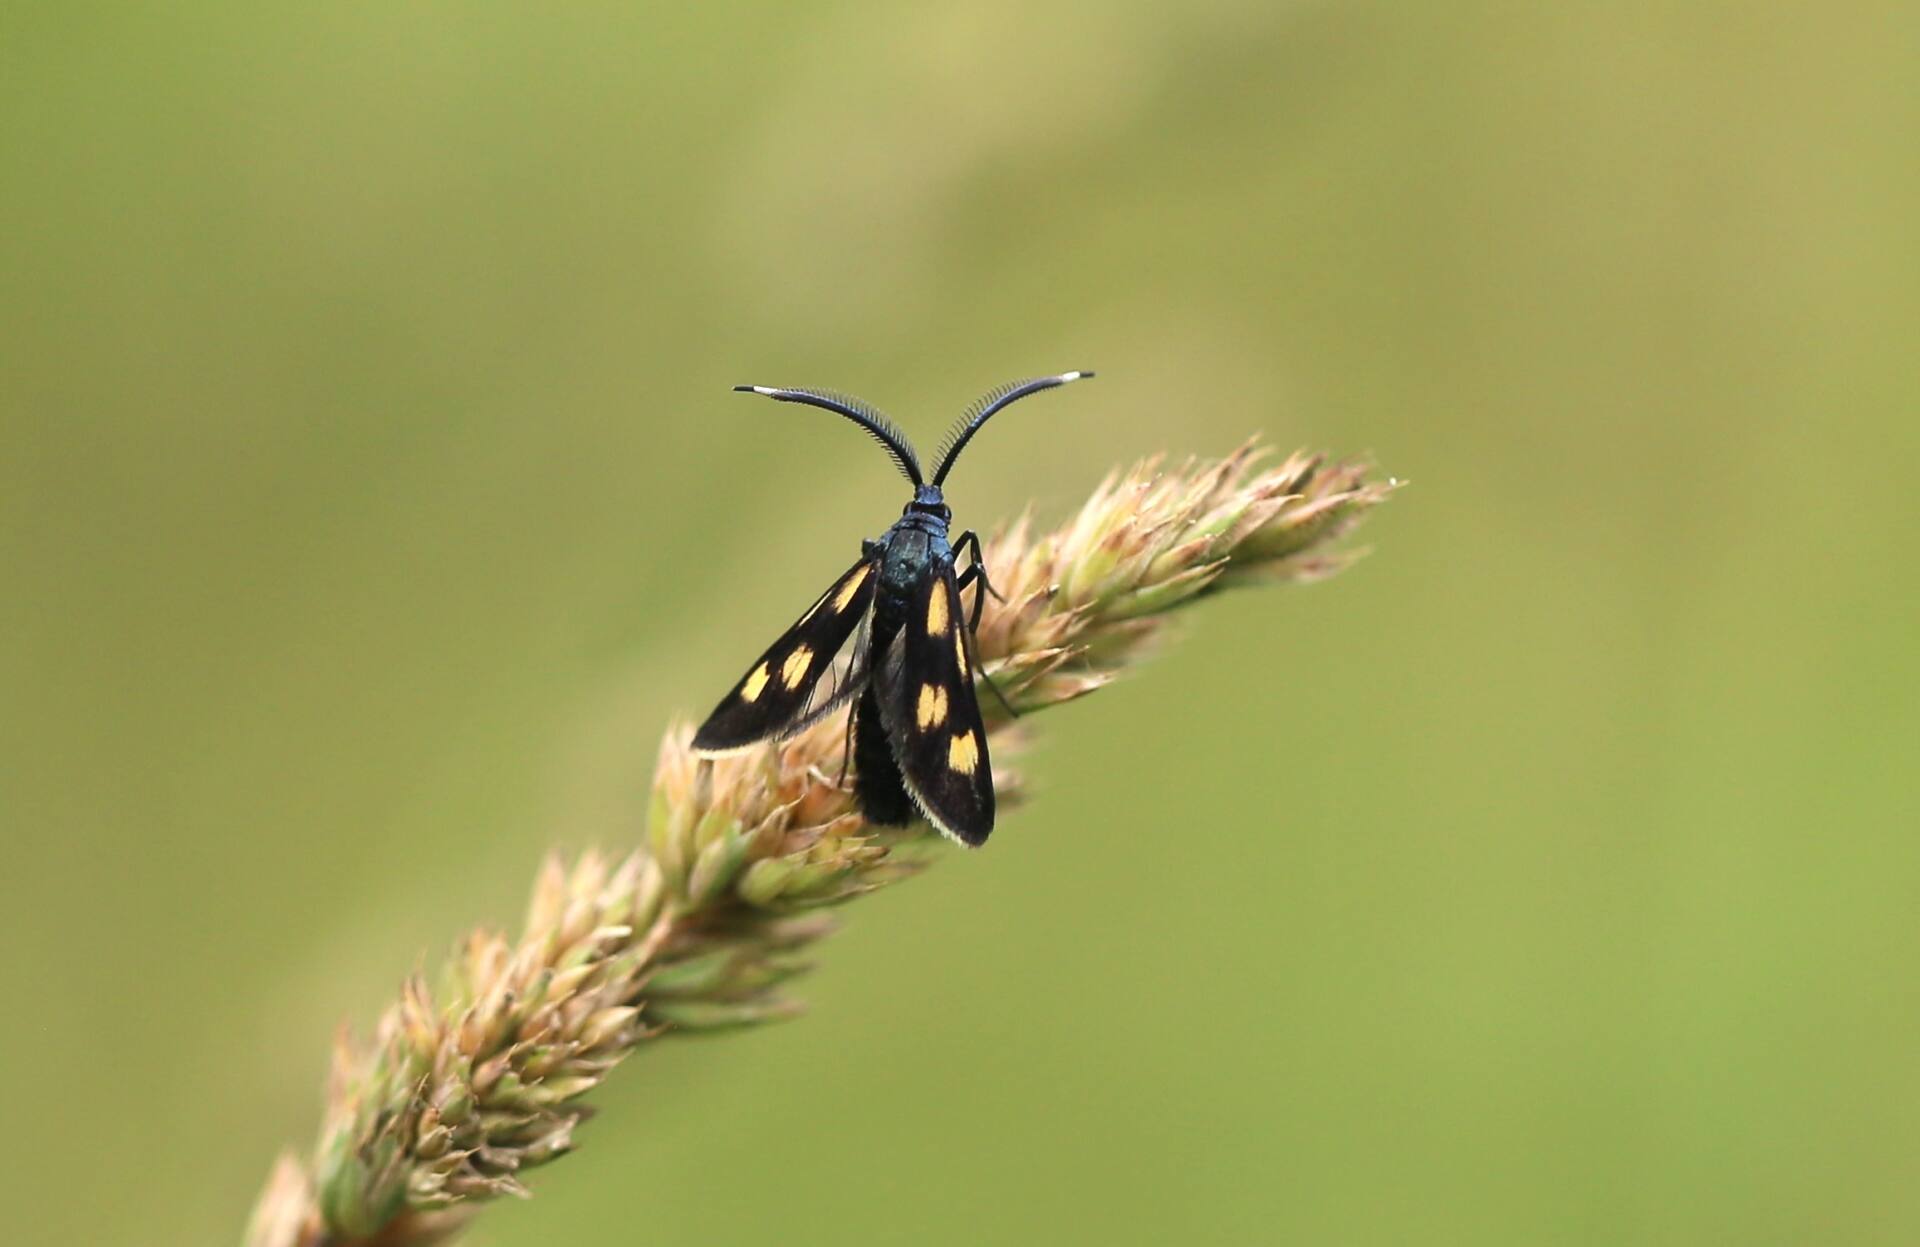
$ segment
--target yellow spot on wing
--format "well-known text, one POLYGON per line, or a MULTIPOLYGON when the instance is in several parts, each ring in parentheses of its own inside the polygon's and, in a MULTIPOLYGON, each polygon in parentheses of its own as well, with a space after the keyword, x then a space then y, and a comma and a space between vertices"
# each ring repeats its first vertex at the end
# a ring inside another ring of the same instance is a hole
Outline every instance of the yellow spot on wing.
POLYGON ((963 774, 971 775, 976 769, 979 758, 979 749, 974 735, 970 730, 958 734, 950 741, 948 762, 950 769, 963 774))
POLYGON ((743 685, 740 695, 744 701, 751 703, 757 700, 768 681, 770 674, 767 662, 761 662, 749 675, 743 685))
POLYGON ((833 602, 833 609, 837 613, 846 609, 853 599, 869 574, 870 568, 864 564, 849 576, 833 602))
POLYGON ((796 688, 807 673, 813 657, 813 651, 807 645, 800 645, 784 662, 781 669, 781 682, 789 689, 796 688))
POLYGON ((918 697, 916 719, 918 727, 924 730, 937 726, 946 720, 948 697, 945 689, 931 684, 923 684, 918 697))
POLYGON ((947 585, 943 581, 934 583, 928 606, 926 620, 926 631, 929 636, 936 636, 947 627, 949 617, 947 598, 947 585))
POLYGON ((970 680, 971 674, 966 650, 965 639, 960 629, 956 628, 954 634, 954 644, 957 666, 962 677, 970 680))

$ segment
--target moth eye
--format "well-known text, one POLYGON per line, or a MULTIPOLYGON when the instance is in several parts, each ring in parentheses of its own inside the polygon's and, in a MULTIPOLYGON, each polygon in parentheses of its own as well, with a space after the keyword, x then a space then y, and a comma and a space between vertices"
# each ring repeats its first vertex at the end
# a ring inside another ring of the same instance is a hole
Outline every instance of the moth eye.
POLYGON ((962 774, 971 775, 977 767, 979 757, 978 744, 971 730, 954 735, 950 742, 948 756, 948 766, 954 771, 962 774))
POLYGON ((916 721, 919 728, 925 730, 938 726, 946 720, 948 699, 946 689, 930 684, 923 684, 919 693, 916 709, 916 721))
POLYGON ((770 676, 769 665, 763 661, 750 674, 742 687, 740 695, 743 700, 750 703, 756 701, 768 682, 770 676))
POLYGON ((949 617, 948 610, 946 584, 937 582, 929 599, 926 621, 926 630, 929 636, 937 635, 947 627, 949 617))
POLYGON ((809 646, 801 645, 784 661, 781 670, 781 677, 783 684, 790 688, 796 687, 806 674, 813 658, 813 651, 809 646))

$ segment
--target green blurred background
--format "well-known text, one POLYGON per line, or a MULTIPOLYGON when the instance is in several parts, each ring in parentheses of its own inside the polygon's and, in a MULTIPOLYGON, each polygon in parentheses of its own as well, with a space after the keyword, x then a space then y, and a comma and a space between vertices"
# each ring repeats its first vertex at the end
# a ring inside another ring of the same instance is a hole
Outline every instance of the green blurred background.
POLYGON ((1 799, 8 1243, 231 1242, 277 1148, 311 1139, 331 1028, 370 1021, 403 974, 472 922, 511 922, 547 847, 631 843, 661 728, 712 699, 903 499, 883 456, 831 418, 729 396, 735 382, 828 384, 869 396, 927 441, 976 393, 1013 375, 1094 366, 1099 381, 1021 408, 974 445, 952 491, 964 523, 1070 507, 1110 464, 1146 451, 1222 452, 1247 434, 1361 453, 1413 483, 1364 530, 1377 553, 1329 585, 1220 600, 1137 679, 1041 721, 1033 801, 981 852, 848 911, 794 1026, 647 1051, 608 1086, 579 1152, 483 1221, 478 1242, 1910 1243, 1920 1231, 1920 577, 1916 576, 1920 291, 1920 18, 1910 4, 1119 4, 23 5, 0 16, 1 799))

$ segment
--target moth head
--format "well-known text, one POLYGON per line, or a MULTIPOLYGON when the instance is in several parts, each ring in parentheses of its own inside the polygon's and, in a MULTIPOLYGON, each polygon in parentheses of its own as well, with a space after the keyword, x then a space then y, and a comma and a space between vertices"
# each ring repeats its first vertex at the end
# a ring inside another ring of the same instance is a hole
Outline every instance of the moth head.
POLYGON ((969 408, 949 432, 937 457, 938 465, 930 480, 933 486, 941 486, 961 452, 977 431, 997 412, 1021 398, 1095 375, 1090 370, 1078 370, 1060 374, 1011 382, 990 391, 969 408))
POLYGON ((929 484, 921 484, 916 487, 915 496, 903 510, 902 515, 922 514, 935 516, 944 522, 951 522, 951 510, 944 500, 942 489, 939 485, 929 484))

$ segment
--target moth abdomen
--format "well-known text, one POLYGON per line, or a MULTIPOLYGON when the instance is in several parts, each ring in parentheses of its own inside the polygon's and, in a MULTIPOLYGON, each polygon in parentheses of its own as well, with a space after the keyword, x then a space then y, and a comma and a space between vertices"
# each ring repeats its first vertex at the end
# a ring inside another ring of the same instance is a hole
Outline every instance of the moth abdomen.
POLYGON ((861 811, 869 822, 884 826, 901 826, 912 822, 918 813, 904 786, 875 693, 870 685, 855 704, 854 744, 855 792, 861 811))

